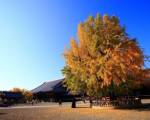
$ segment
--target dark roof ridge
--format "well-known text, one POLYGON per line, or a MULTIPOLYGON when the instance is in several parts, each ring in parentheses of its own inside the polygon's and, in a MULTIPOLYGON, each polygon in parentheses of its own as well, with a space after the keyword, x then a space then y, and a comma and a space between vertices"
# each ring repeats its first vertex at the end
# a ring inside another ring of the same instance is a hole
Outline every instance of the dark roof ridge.
POLYGON ((64 79, 66 78, 59 78, 61 79, 50 80, 43 83, 47 83, 55 81, 59 81, 64 79))

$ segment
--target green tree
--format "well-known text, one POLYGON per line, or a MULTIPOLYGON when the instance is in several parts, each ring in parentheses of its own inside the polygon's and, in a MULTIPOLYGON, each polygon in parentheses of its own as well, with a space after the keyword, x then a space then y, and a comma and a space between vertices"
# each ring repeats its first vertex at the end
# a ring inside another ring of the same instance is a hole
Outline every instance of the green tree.
POLYGON ((111 16, 105 15, 101 17, 98 13, 95 18, 91 16, 84 22, 78 25, 78 40, 71 39, 70 43, 70 47, 64 51, 64 56, 66 64, 62 71, 66 79, 65 79, 64 83, 67 88, 71 92, 75 94, 80 93, 85 93, 90 96, 99 96, 102 91, 106 91, 112 84, 117 87, 122 86, 123 83, 126 87, 121 89, 125 91, 131 90, 131 89, 140 85, 141 79, 143 76, 144 55, 137 42, 135 39, 129 37, 124 28, 120 24, 119 19, 115 16, 111 16))

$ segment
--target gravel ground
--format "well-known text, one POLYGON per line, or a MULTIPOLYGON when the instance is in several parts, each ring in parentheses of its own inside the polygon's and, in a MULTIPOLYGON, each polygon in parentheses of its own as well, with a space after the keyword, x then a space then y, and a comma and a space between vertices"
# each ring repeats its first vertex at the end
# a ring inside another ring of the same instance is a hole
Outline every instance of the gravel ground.
POLYGON ((51 107, 40 107, 20 108, 16 108, 0 109, 0 120, 150 120, 150 110, 149 108, 143 109, 131 109, 133 110, 125 109, 93 109, 84 107, 76 108, 73 109, 73 108, 62 106, 63 107, 53 106, 51 107))

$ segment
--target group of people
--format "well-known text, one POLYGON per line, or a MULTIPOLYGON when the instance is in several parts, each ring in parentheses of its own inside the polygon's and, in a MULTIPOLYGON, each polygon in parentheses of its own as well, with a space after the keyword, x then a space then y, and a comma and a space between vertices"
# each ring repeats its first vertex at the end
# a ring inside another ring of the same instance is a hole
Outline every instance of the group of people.
POLYGON ((93 102, 94 105, 105 106, 118 106, 133 105, 140 105, 141 103, 141 99, 137 97, 132 96, 134 97, 123 96, 121 97, 119 97, 115 100, 111 100, 110 97, 101 97, 101 98, 94 101, 93 102))

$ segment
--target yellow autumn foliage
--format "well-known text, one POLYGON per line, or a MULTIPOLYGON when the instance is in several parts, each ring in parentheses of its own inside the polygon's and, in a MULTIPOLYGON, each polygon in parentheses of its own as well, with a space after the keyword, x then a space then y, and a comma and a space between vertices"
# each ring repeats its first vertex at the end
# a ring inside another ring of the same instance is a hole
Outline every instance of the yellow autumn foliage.
POLYGON ((102 88, 108 86, 113 82, 118 86, 122 83, 125 83, 129 87, 135 87, 139 85, 144 73, 142 72, 144 67, 144 57, 143 52, 139 46, 136 40, 129 37, 125 31, 124 27, 121 26, 117 17, 115 16, 111 16, 105 15, 102 17, 98 14, 95 18, 91 16, 84 22, 78 25, 78 41, 74 39, 71 39, 70 44, 70 48, 64 51, 64 56, 66 65, 62 71, 66 78, 65 84, 70 91, 78 92, 83 91, 88 94, 91 95, 99 93, 102 88))

